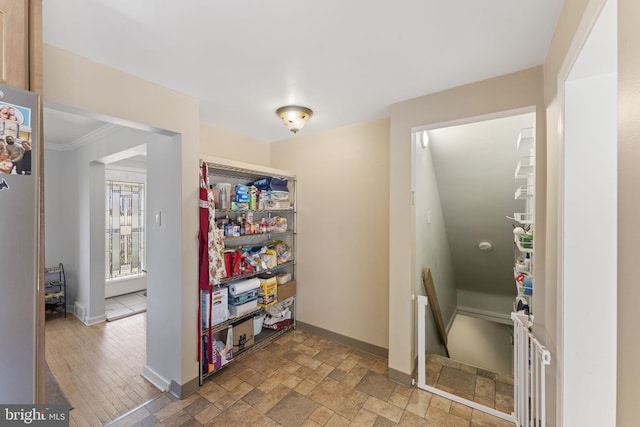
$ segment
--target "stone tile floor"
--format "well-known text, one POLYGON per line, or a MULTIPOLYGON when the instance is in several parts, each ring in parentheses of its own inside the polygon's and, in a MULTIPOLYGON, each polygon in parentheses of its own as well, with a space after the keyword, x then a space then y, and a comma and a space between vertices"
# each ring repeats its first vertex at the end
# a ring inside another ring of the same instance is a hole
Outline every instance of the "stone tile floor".
POLYGON ((285 334, 263 349, 228 366, 204 382, 197 392, 180 401, 166 394, 112 422, 109 426, 282 426, 286 427, 311 426, 509 426, 513 424, 416 388, 405 387, 387 380, 387 360, 297 330, 285 334))
POLYGON ((445 357, 433 354, 429 354, 427 358, 425 383, 431 386, 506 413, 512 413, 514 405, 513 376, 492 372, 461 363, 445 357))

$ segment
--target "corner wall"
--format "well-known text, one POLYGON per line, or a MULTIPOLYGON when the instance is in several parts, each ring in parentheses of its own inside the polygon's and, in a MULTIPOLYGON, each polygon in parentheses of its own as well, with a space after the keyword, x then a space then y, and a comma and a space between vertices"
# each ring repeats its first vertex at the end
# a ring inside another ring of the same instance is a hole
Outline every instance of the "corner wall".
MULTIPOLYGON (((174 352, 177 348, 178 358, 162 360, 154 367, 159 375, 180 385, 193 382, 198 377, 196 324, 194 320, 198 307, 197 282, 197 247, 195 243, 198 227, 198 165, 200 142, 199 104, 197 100, 108 67, 93 62, 64 50, 45 44, 43 49, 44 73, 44 101, 95 113, 95 117, 105 119, 110 122, 171 135, 175 133, 181 135, 179 154, 174 160, 180 171, 181 180, 178 185, 180 202, 178 222, 171 224, 172 232, 177 232, 179 236, 180 260, 174 264, 178 280, 172 283, 172 293, 159 295, 155 305, 158 312, 171 313, 175 328, 148 335, 147 350, 174 352)), ((169 280, 161 276, 159 280, 169 280)), ((151 310, 151 297, 148 304, 151 310)))
MULTIPOLYGON (((398 103, 391 106, 390 175, 390 205, 389 312, 389 330, 394 331, 389 340, 389 368, 410 378, 413 372, 416 354, 414 325, 415 309, 411 296, 417 280, 414 271, 415 256, 411 212, 411 134, 414 127, 432 125, 529 107, 536 105, 538 137, 535 158, 546 159, 546 146, 544 136, 545 122, 543 112, 542 67, 535 67, 530 69, 483 81, 398 103)), ((544 219, 544 191, 538 191, 536 203, 536 242, 543 245, 545 228, 544 219)), ((542 159, 537 165, 536 186, 541 189, 545 188, 544 178, 547 173, 542 159)), ((544 269, 544 262, 537 262, 536 271, 542 273, 544 269)), ((536 283, 538 289, 545 287, 541 280, 536 283)))
POLYGON ((389 253, 388 184, 389 167, 388 152, 389 146, 388 119, 339 128, 307 136, 303 132, 290 139, 271 143, 271 167, 293 171, 297 177, 297 200, 298 320, 308 324, 386 349, 388 342, 388 257, 389 253))

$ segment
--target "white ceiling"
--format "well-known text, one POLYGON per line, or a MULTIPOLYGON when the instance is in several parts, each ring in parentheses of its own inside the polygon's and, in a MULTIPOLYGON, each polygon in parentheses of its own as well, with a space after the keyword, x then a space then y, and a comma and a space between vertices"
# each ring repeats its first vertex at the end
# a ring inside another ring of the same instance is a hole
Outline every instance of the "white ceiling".
MULTIPOLYGON (((201 100, 201 121, 270 142, 292 136, 275 115, 275 108, 288 104, 300 104, 314 109, 314 115, 302 133, 308 134, 345 125, 387 117, 390 104, 456 86, 543 64, 563 0, 516 1, 512 0, 405 0, 401 1, 341 0, 305 1, 295 0, 183 0, 44 0, 43 25, 45 42, 201 100)), ((52 136, 49 126, 46 139, 52 136)))
POLYGON ((495 294, 516 294, 513 276, 514 259, 513 222, 505 217, 513 217, 514 212, 524 212, 524 201, 514 199, 515 189, 525 181, 515 179, 515 169, 519 159, 531 155, 526 147, 516 148, 519 133, 521 129, 535 126, 535 112, 515 116, 438 129, 429 131, 431 150, 446 227, 450 251, 453 262, 457 288, 495 294), (482 241, 493 243, 493 252, 480 252, 477 244, 482 241))

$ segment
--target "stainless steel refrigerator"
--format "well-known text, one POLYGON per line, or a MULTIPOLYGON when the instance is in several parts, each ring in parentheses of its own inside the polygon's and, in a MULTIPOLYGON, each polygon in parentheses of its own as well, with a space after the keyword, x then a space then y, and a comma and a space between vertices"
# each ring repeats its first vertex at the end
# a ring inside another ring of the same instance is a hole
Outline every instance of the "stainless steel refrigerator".
POLYGON ((38 214, 39 210, 38 167, 38 127, 39 97, 34 93, 0 84, 0 403, 6 404, 17 403, 35 403, 36 359, 36 322, 38 274, 39 265, 38 256, 38 214))

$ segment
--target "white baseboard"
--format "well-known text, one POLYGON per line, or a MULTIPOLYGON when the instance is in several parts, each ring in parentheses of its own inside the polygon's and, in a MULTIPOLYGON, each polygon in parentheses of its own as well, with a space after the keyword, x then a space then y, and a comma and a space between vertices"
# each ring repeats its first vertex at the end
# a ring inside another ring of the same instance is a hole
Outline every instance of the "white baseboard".
POLYGON ((458 313, 458 309, 457 306, 447 325, 446 326, 446 333, 448 337, 448 335, 458 313))
POLYGON ((168 391, 170 383, 170 381, 166 379, 145 364, 143 369, 142 376, 157 388, 161 391, 164 392, 168 391))
POLYGON ((106 321, 106 316, 107 315, 103 314, 102 315, 91 317, 85 318, 87 319, 82 322, 87 326, 89 326, 104 322, 106 321))
POLYGON ((501 313, 484 310, 468 307, 458 306, 456 312, 458 314, 474 317, 494 322, 508 325, 512 325, 513 323, 509 314, 505 314, 501 313))

